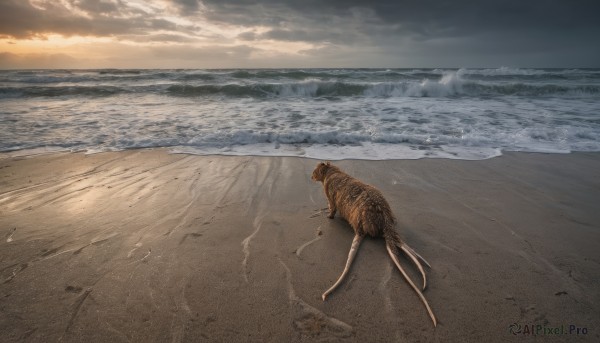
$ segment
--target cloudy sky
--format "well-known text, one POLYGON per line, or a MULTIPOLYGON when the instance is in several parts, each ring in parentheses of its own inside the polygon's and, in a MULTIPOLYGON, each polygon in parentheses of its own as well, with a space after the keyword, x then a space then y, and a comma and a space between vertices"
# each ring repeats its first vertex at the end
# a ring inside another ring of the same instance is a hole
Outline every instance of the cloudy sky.
POLYGON ((211 68, 320 67, 600 67, 600 1, 594 0, 255 0, 0 0, 0 68, 211 68))

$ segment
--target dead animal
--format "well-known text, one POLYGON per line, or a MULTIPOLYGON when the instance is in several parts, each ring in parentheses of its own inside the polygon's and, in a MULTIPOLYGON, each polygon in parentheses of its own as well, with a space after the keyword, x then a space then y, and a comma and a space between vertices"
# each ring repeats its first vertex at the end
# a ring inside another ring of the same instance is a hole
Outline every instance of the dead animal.
POLYGON ((406 280, 415 291, 425 306, 435 326, 437 325, 436 319, 427 301, 419 289, 410 278, 400 264, 398 258, 399 249, 404 252, 420 271, 423 279, 423 291, 426 287, 426 276, 420 261, 424 263, 431 268, 427 261, 401 240, 400 236, 396 230, 396 220, 388 203, 379 190, 356 179, 342 171, 337 167, 328 162, 318 164, 312 174, 312 180, 322 182, 329 207, 329 218, 334 218, 337 211, 351 225, 355 234, 344 270, 336 283, 322 295, 323 302, 342 281, 347 274, 362 240, 367 235, 374 237, 384 237, 388 253, 394 263, 406 280))

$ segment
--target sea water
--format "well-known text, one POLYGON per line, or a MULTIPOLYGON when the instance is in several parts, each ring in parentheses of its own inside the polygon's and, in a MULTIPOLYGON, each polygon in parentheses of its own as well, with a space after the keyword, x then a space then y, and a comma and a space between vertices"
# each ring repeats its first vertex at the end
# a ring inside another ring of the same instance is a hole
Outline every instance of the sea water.
POLYGON ((43 151, 85 151, 89 153, 139 148, 168 147, 174 152, 205 154, 300 156, 332 160, 349 158, 384 159, 438 157, 464 159, 484 159, 499 155, 504 151, 563 153, 575 151, 600 151, 600 69, 520 69, 503 67, 495 69, 249 69, 205 70, 0 70, 0 152, 26 153, 43 151))

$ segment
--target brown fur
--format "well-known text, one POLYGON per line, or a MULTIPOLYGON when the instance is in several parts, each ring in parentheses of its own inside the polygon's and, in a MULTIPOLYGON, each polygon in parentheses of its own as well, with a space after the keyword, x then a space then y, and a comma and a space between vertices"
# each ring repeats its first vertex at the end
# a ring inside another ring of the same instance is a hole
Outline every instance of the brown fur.
POLYGON ((328 202, 330 212, 328 217, 332 219, 337 213, 348 222, 355 232, 355 236, 344 271, 336 283, 322 295, 323 300, 339 285, 347 273, 364 236, 381 237, 385 239, 388 252, 394 263, 411 286, 418 294, 426 307, 435 327, 437 322, 433 313, 421 292, 410 279, 399 263, 397 256, 400 248, 412 261, 419 269, 423 277, 423 291, 426 286, 426 276, 418 259, 429 265, 425 260, 402 240, 396 230, 396 219, 388 203, 379 190, 358 180, 345 173, 339 168, 328 162, 326 163, 319 163, 312 173, 312 177, 314 181, 322 182, 328 202))
POLYGON ((373 237, 385 236, 385 231, 393 230, 396 224, 396 220, 388 203, 379 190, 356 179, 342 171, 337 167, 329 163, 320 163, 313 172, 312 177, 313 180, 323 182, 325 193, 328 200, 330 213, 328 218, 333 218, 337 212, 350 224, 356 234, 361 235, 369 235, 373 237))

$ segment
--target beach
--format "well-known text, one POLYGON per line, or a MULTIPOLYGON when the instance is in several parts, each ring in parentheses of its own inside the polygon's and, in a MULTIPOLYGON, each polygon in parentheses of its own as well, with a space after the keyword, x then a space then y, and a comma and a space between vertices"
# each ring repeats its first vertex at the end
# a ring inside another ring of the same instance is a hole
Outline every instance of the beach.
MULTIPOLYGON (((166 149, 95 153, 61 153, 24 157, 3 154, 0 163, 0 327, 3 342, 314 342, 517 341, 539 339, 554 341, 600 341, 600 249, 600 178, 600 154, 591 152, 564 154, 509 153, 490 159, 474 161, 439 159, 365 161, 349 160, 333 162, 348 173, 382 190, 397 217, 401 236, 432 265, 427 271, 428 287, 424 293, 439 321, 435 329, 422 303, 388 258, 382 238, 365 240, 345 282, 323 303, 320 295, 335 282, 343 268, 354 233, 341 218, 328 219, 322 186, 309 180, 317 160, 295 157, 170 155, 166 149)), ((404 256, 400 261, 419 285, 420 274, 404 256)))

